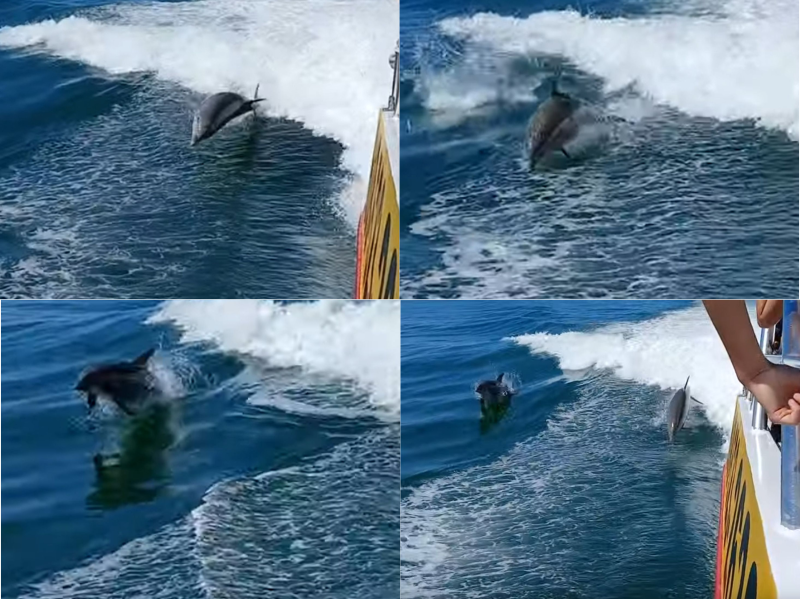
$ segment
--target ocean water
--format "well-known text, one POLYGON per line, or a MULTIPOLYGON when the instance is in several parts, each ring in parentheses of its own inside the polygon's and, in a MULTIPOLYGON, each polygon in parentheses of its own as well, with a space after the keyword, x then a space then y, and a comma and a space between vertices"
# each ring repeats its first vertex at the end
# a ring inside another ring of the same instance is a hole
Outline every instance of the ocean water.
POLYGON ((403 302, 402 313, 402 432, 401 597, 552 599, 691 598, 712 597, 721 474, 739 384, 715 332, 700 303, 676 302, 583 301, 534 301, 403 302), (478 381, 495 377, 502 371, 518 390, 507 413, 494 422, 483 423, 473 389, 478 381), (671 445, 667 439, 665 408, 672 395, 690 377, 690 393, 704 405, 692 404, 685 426, 671 445))
POLYGON ((390 93, 392 72, 387 62, 398 38, 397 0, 203 0, 193 1, 3 0, 0 13, 0 297, 94 297, 98 298, 251 297, 310 298, 351 296, 355 269, 355 226, 365 195, 378 111, 390 93), (259 118, 242 118, 196 148, 189 148, 193 113, 205 95, 226 89, 251 96, 257 84, 265 101, 259 105, 259 118))
POLYGON ((399 466, 399 302, 323 302, 284 304, 248 301, 98 302, 2 302, 2 596, 45 599, 157 597, 161 598, 330 597, 398 597, 399 466), (159 400, 136 418, 125 418, 108 403, 92 415, 73 387, 87 366, 132 359, 150 347, 158 348, 149 366, 159 384, 159 400))
POLYGON ((562 297, 671 298, 779 296, 794 293, 798 285, 798 104, 798 4, 792 0, 614 0, 458 1, 403 0, 401 15, 402 190, 401 229, 403 297, 562 297), (581 100, 590 123, 569 148, 573 159, 553 154, 531 171, 526 156, 526 131, 534 111, 548 97, 555 74, 561 72, 559 88, 581 100))

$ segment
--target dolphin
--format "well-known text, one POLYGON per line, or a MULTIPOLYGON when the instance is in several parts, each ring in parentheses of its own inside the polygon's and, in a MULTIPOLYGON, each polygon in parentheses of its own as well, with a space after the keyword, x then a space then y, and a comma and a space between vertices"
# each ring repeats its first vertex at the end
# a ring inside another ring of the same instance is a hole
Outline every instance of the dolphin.
POLYGON ((532 168, 546 154, 555 150, 560 150, 566 157, 571 158, 563 146, 576 137, 578 130, 578 124, 574 117, 575 112, 580 103, 569 95, 558 90, 556 80, 553 83, 550 97, 542 103, 532 118, 528 133, 530 142, 530 163, 532 168))
POLYGON ((147 369, 148 362, 156 350, 152 347, 131 362, 124 362, 96 367, 82 377, 74 389, 86 393, 87 403, 90 409, 95 407, 98 396, 102 395, 114 401, 119 408, 129 415, 134 415, 141 401, 155 389, 155 379, 147 369))
POLYGON ((253 100, 248 100, 238 94, 231 92, 223 92, 214 94, 206 98, 198 109, 194 118, 191 145, 193 146, 202 141, 211 137, 229 122, 234 119, 251 111, 255 111, 254 105, 265 98, 257 98, 259 86, 257 84, 253 100))
POLYGON ((687 378, 684 388, 677 391, 671 399, 667 409, 667 429, 669 441, 672 441, 677 433, 683 426, 688 413, 689 405, 689 399, 701 404, 701 402, 691 397, 688 387, 689 378, 687 378))
POLYGON ((504 373, 500 373, 496 380, 484 380, 476 386, 475 392, 480 396, 481 410, 484 412, 501 404, 508 401, 514 392, 503 382, 504 373))

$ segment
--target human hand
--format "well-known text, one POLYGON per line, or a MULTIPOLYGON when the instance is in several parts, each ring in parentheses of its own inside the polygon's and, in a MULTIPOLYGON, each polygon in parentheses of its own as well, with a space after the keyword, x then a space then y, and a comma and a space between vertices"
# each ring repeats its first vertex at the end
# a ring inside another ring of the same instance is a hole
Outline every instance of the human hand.
POLYGON ((769 363, 767 367, 745 384, 747 388, 764 408, 769 418, 773 423, 789 425, 800 425, 800 370, 784 365, 777 365, 769 363))

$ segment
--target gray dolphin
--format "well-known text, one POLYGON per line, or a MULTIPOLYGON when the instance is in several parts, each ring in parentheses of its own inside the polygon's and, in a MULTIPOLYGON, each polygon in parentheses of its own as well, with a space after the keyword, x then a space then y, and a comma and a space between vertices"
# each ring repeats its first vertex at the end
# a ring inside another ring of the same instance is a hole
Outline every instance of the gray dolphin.
POLYGON ((154 391, 156 386, 154 376, 148 371, 147 364, 156 349, 151 348, 131 362, 103 365, 93 369, 81 378, 74 389, 86 393, 88 408, 94 408, 100 395, 107 397, 112 400, 128 415, 133 415, 146 397, 154 391))
POLYGON ((504 373, 500 373, 497 379, 483 381, 477 385, 475 391, 480 396, 481 410, 484 412, 501 404, 510 400, 513 393, 511 389, 503 382, 504 373))
POLYGON ((688 413, 690 399, 700 404, 701 402, 691 397, 688 387, 689 378, 687 378, 684 388, 676 392, 670 401, 667 410, 667 428, 669 441, 672 441, 677 433, 683 426, 688 413))
POLYGON ((211 137, 229 122, 238 117, 254 110, 254 105, 265 99, 257 97, 259 86, 256 87, 253 100, 248 100, 238 94, 231 92, 223 92, 214 94, 206 98, 198 109, 194 118, 191 145, 193 146, 202 141, 211 137))
POLYGON ((578 130, 578 122, 573 118, 575 112, 579 105, 578 101, 565 93, 558 91, 556 80, 552 86, 551 96, 538 109, 532 118, 528 133, 530 142, 530 163, 532 168, 545 154, 559 149, 567 158, 571 158, 563 146, 576 137, 578 130))

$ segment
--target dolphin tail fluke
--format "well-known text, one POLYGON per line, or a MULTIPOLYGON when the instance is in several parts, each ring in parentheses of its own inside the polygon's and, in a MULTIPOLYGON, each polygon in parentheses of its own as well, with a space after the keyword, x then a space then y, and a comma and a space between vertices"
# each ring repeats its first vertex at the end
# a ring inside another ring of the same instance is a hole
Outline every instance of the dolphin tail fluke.
POLYGON ((254 94, 253 99, 248 102, 249 110, 253 110, 253 115, 256 116, 256 104, 265 100, 265 98, 258 98, 258 94, 260 86, 260 83, 256 86, 254 94))
POLYGON ((263 101, 266 99, 264 98, 260 98, 258 94, 260 86, 260 83, 256 86, 252 102, 252 104, 263 101))
POLYGON ((155 348, 151 348, 136 358, 133 363, 139 366, 143 366, 147 364, 148 360, 151 358, 155 351, 155 348))

